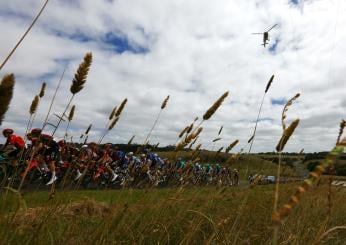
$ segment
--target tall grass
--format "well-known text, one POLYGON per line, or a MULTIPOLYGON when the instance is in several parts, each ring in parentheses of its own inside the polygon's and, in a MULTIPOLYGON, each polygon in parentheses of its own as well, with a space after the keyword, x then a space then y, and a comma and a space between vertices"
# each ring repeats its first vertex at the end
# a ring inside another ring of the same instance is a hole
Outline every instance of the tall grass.
MULTIPOLYGON (((285 105, 282 112, 282 117, 281 117, 283 132, 281 137, 276 147, 276 149, 279 154, 279 159, 277 171, 275 188, 274 205, 273 209, 275 214, 277 212, 279 197, 280 176, 281 172, 281 153, 289 139, 292 135, 299 123, 299 119, 294 120, 289 126, 290 127, 286 127, 285 118, 286 120, 286 112, 287 112, 289 108, 293 103, 300 95, 298 92, 296 95, 289 100, 288 101, 285 105)), ((278 241, 278 236, 279 228, 278 226, 274 226, 273 240, 273 244, 276 245, 278 241)))
POLYGON ((15 78, 13 74, 6 74, 2 79, 0 85, 0 125, 1 125, 5 117, 5 115, 7 111, 9 108, 10 103, 12 99, 14 86, 15 84, 15 78))
POLYGON ((11 57, 16 50, 27 35, 31 30, 46 7, 47 3, 48 5, 49 0, 46 0, 38 13, 33 20, 28 28, 20 39, 16 44, 14 47, 6 57, 3 62, 2 62, 0 66, 0 70, 2 69, 11 57))
POLYGON ((71 96, 69 101, 60 117, 58 122, 53 131, 52 136, 55 134, 62 120, 62 119, 65 115, 76 94, 80 92, 84 87, 84 85, 86 82, 89 71, 92 61, 92 53, 87 53, 84 57, 83 61, 80 64, 75 75, 70 88, 71 96))

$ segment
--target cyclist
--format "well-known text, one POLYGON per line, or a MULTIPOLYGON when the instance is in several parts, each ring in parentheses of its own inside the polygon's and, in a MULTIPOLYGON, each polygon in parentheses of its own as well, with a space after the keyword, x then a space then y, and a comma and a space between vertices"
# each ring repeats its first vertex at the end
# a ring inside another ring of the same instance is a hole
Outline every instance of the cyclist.
POLYGON ((52 136, 46 134, 42 134, 42 130, 38 128, 32 130, 30 134, 28 135, 28 139, 32 141, 32 144, 35 149, 34 150, 43 156, 46 163, 47 164, 52 175, 50 180, 46 183, 46 185, 50 185, 54 183, 57 179, 56 175, 56 171, 55 164, 59 157, 60 146, 59 145, 53 138, 52 136))
POLYGON ((22 151, 24 151, 25 147, 25 142, 22 137, 19 136, 15 134, 14 133, 13 129, 10 129, 8 128, 3 130, 3 135, 6 139, 6 143, 3 147, 4 150, 7 146, 11 145, 10 146, 14 147, 14 149, 6 153, 8 157, 13 158, 14 158, 13 162, 12 162, 14 166, 16 165, 18 160, 17 159, 22 151))

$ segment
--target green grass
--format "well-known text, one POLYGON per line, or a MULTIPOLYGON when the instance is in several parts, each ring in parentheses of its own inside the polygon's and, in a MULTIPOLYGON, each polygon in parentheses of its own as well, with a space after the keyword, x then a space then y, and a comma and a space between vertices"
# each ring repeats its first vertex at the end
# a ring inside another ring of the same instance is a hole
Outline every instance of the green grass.
MULTIPOLYGON (((20 197, 12 193, 2 194, 1 205, 0 235, 4 243, 20 244, 24 241, 28 244, 112 244, 116 243, 157 244, 199 244, 209 241, 215 243, 254 244, 270 244, 272 235, 271 218, 273 203, 274 185, 266 185, 250 189, 246 187, 234 187, 220 188, 214 187, 135 190, 105 190, 73 191, 57 192, 53 200, 48 200, 49 192, 41 192, 25 193, 20 205, 20 197), (70 206, 77 203, 78 207, 71 210, 70 206)), ((346 224, 346 210, 344 206, 346 199, 346 189, 335 189, 333 198, 334 202, 331 220, 326 218, 327 204, 327 186, 323 185, 307 193, 301 202, 289 217, 280 230, 280 242, 286 241, 290 244, 311 244, 323 232, 332 227, 346 224)), ((338 231, 331 234, 326 241, 327 244, 343 244, 346 239, 346 231, 338 231)), ((296 184, 282 185, 280 200, 281 204, 288 200, 289 196, 294 190, 296 184)))

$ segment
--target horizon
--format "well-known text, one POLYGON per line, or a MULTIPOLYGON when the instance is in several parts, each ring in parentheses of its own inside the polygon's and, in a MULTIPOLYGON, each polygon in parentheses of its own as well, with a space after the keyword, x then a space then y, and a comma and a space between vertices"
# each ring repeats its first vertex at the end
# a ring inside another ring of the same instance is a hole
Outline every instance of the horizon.
MULTIPOLYGON (((240 143, 232 150, 237 153, 251 137, 262 96, 269 78, 274 74, 275 78, 265 98, 252 152, 273 152, 282 133, 281 116, 284 104, 297 93, 302 94, 287 112, 287 124, 299 117, 300 122, 284 151, 298 152, 303 148, 308 152, 330 151, 335 144, 340 122, 345 116, 346 105, 344 76, 346 63, 342 54, 346 51, 342 44, 346 39, 346 32, 341 28, 346 21, 346 16, 339 12, 346 7, 346 3, 334 0, 329 2, 317 1, 251 1, 241 2, 221 0, 214 3, 207 1, 152 1, 144 3, 138 0, 126 1, 50 1, 37 23, 19 48, 0 73, 2 77, 7 73, 14 73, 16 80, 14 95, 1 129, 11 127, 19 134, 23 135, 29 115, 28 110, 33 98, 39 91, 42 81, 47 82, 46 94, 41 102, 33 127, 41 127, 52 95, 62 72, 67 69, 52 112, 61 114, 66 104, 73 75, 86 52, 93 52, 93 61, 85 87, 72 103, 76 105, 75 119, 71 123, 69 134, 79 137, 89 124, 93 124, 89 140, 97 142, 102 135, 111 110, 127 97, 128 103, 116 127, 105 137, 104 142, 125 143, 135 134, 135 142, 143 142, 160 110, 161 101, 169 94, 170 98, 149 141, 166 145, 174 144, 181 130, 197 116, 201 117, 220 95, 229 90, 230 95, 213 117, 203 125, 204 129, 197 143, 208 149, 217 149, 239 139, 240 143), (250 33, 264 31, 275 24, 277 25, 270 33, 271 39, 267 47, 261 46, 262 37, 250 33), (223 140, 213 143, 221 126, 225 127, 220 136, 223 140)), ((42 4, 43 0, 13 1, 0 2, 0 28, 6 35, 1 36, 0 57, 5 57, 28 26, 42 4)), ((57 138, 62 138, 67 124, 63 124, 57 134, 57 138)), ((1 137, 0 144, 6 140, 1 137)), ((56 123, 51 117, 49 122, 56 123)))

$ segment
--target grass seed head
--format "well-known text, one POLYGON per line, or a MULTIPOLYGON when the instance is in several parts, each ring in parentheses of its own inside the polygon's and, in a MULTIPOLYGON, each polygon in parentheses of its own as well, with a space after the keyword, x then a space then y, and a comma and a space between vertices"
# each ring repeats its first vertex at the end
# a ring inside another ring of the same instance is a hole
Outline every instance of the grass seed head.
POLYGON ((189 128, 189 126, 186 127, 180 132, 179 137, 180 138, 186 133, 189 128))
POLYGON ((225 147, 220 147, 217 152, 217 154, 221 152, 224 148, 225 147))
POLYGON ((129 145, 132 144, 133 141, 135 137, 135 135, 133 135, 130 139, 127 144, 129 145))
POLYGON ((30 115, 32 115, 36 112, 39 102, 39 98, 41 98, 37 95, 36 95, 33 100, 30 107, 29 111, 30 115))
POLYGON ((187 127, 186 134, 189 134, 192 130, 194 126, 194 123, 191 124, 191 125, 187 127))
POLYGON ((92 124, 90 124, 87 129, 85 133, 85 135, 89 135, 88 134, 92 126, 92 124))
POLYGON ((208 120, 217 110, 221 105, 225 99, 229 94, 228 90, 227 92, 226 92, 216 101, 214 103, 205 113, 203 116, 203 120, 208 120))
POLYGON ((299 119, 297 119, 293 121, 284 131, 281 138, 278 143, 276 147, 277 152, 281 152, 284 148, 289 139, 293 133, 295 129, 298 125, 299 123, 299 119))
POLYGON ((237 139, 231 143, 226 149, 226 153, 229 153, 234 147, 234 146, 238 144, 239 140, 237 139))
POLYGON ((274 77, 274 76, 273 74, 267 84, 265 91, 265 93, 267 93, 273 81, 274 77))
POLYGON ((88 74, 92 61, 92 53, 87 53, 84 57, 83 61, 82 62, 76 72, 70 88, 70 92, 74 95, 81 91, 83 88, 87 78, 88 74))
POLYGON ((300 95, 300 93, 297 93, 296 95, 289 100, 286 104, 283 109, 282 116, 282 126, 284 131, 286 127, 285 121, 286 117, 286 112, 287 112, 289 108, 293 103, 300 95))
POLYGON ((74 104, 71 108, 70 112, 69 113, 68 120, 71 121, 72 121, 75 111, 75 106, 74 104))
POLYGON ((117 110, 115 114, 116 117, 119 117, 121 114, 127 102, 127 98, 125 98, 122 102, 118 109, 117 110))
POLYGON ((220 135, 223 129, 223 126, 221 126, 219 130, 218 135, 220 135))
POLYGON ((13 74, 6 74, 1 81, 0 86, 0 125, 1 125, 7 111, 9 107, 11 99, 12 99, 14 86, 15 84, 15 78, 13 74))
POLYGON ((109 120, 112 120, 114 118, 117 108, 117 106, 115 106, 111 112, 109 116, 109 120))
POLYGON ((223 138, 216 138, 211 142, 216 142, 222 139, 223 138))
POLYGON ((167 105, 168 99, 169 101, 170 96, 168 95, 164 100, 161 105, 161 109, 164 109, 167 105))
POLYGON ((248 143, 252 143, 250 142, 254 139, 254 135, 253 135, 249 138, 248 143))
POLYGON ((45 94, 46 84, 47 83, 43 82, 41 88, 39 95, 40 98, 44 97, 45 94))
POLYGON ((119 117, 115 117, 109 127, 108 130, 112 130, 118 121, 119 119, 119 117))

